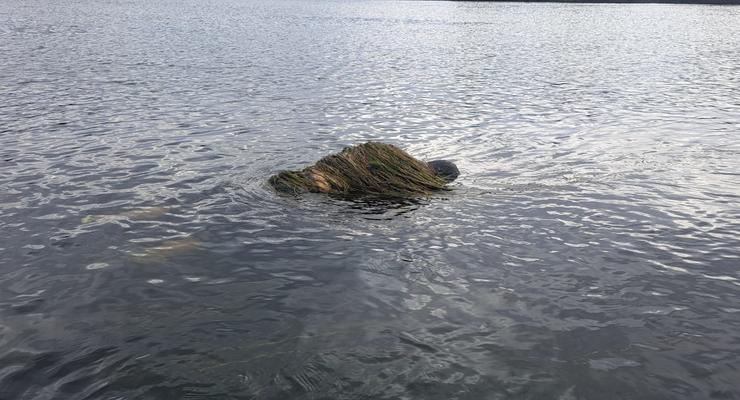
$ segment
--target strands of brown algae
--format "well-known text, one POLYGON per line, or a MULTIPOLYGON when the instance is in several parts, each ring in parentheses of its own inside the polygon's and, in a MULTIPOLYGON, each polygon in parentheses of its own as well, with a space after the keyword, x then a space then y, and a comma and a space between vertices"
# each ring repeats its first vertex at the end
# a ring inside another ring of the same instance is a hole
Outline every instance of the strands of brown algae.
MULTIPOLYGON (((154 244, 137 251, 129 252, 129 255, 134 259, 140 262, 152 263, 163 262, 170 258, 182 254, 186 254, 196 250, 201 246, 201 241, 189 235, 183 237, 171 239, 164 239, 154 244)), ((153 206, 134 209, 112 214, 88 215, 82 218, 82 224, 87 224, 113 222, 126 220, 133 221, 152 221, 157 220, 171 212, 173 208, 160 206, 153 206)))
POLYGON ((404 198, 430 195, 433 191, 446 190, 445 182, 432 171, 425 162, 418 160, 399 148, 392 145, 375 142, 369 142, 346 148, 339 153, 326 156, 313 165, 298 171, 283 171, 271 177, 268 182, 279 192, 297 194, 308 192, 355 196, 367 195, 371 196, 404 198))
POLYGON ((86 215, 81 220, 82 224, 87 224, 95 222, 121 220, 126 219, 134 221, 148 220, 157 219, 171 211, 170 207, 155 206, 151 207, 147 207, 126 211, 116 214, 86 215))
POLYGON ((153 246, 148 247, 137 253, 131 253, 131 256, 136 260, 140 262, 145 262, 149 263, 154 262, 163 262, 171 257, 192 252, 196 250, 201 246, 202 242, 191 236, 186 236, 184 237, 167 240, 160 242, 153 246))

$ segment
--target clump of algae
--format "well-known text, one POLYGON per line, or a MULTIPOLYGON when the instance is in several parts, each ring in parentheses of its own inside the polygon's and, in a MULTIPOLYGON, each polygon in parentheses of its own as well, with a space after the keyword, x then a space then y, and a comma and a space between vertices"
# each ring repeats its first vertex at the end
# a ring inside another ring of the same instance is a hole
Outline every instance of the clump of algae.
POLYGON ((346 148, 339 153, 324 157, 313 165, 298 171, 283 171, 271 177, 268 182, 279 192, 295 194, 310 192, 349 196, 370 196, 403 198, 425 196, 436 190, 447 190, 445 182, 432 171, 425 162, 416 159, 404 151, 392 145, 376 142, 368 142, 362 144, 346 148))

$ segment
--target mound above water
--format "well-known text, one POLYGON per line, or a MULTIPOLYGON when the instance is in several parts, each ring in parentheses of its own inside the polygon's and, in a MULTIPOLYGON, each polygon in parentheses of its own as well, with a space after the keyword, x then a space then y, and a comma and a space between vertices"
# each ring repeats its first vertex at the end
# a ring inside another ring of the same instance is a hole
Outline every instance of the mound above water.
POLYGON ((313 165, 298 171, 283 171, 271 177, 268 182, 279 192, 296 194, 310 192, 352 196, 413 197, 429 195, 433 191, 446 190, 445 181, 436 175, 425 162, 418 160, 396 146, 375 142, 368 142, 358 145, 345 148, 339 153, 326 156, 313 165))

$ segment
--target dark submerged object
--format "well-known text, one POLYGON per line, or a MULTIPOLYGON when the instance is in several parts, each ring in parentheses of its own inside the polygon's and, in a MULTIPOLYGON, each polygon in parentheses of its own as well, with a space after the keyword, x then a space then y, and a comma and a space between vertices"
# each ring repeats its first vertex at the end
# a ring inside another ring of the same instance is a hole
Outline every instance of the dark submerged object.
POLYGON ((445 186, 459 175, 457 167, 451 161, 439 160, 428 163, 418 160, 402 150, 392 145, 376 142, 369 142, 346 148, 339 153, 326 156, 313 165, 298 171, 283 171, 271 177, 268 182, 279 192, 296 194, 310 192, 349 196, 371 196, 393 198, 404 198, 424 196, 440 190, 450 190, 445 186))
POLYGON ((459 175, 459 170, 456 165, 452 162, 447 160, 435 160, 427 163, 430 168, 434 171, 434 173, 448 183, 453 182, 459 175))

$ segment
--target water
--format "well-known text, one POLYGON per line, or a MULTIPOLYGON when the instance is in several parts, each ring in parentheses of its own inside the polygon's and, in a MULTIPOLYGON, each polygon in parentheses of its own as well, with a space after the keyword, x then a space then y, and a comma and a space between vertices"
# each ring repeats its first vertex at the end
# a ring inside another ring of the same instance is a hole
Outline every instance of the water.
POLYGON ((740 33, 740 8, 708 6, 404 2, 144 1, 56 2, 8 0, 0 8, 0 399, 723 399, 740 397, 740 33), (422 159, 450 158, 463 172, 453 191, 412 203, 344 202, 313 195, 298 199, 278 197, 264 183, 277 170, 304 166, 344 146, 372 139, 397 144, 422 159))

